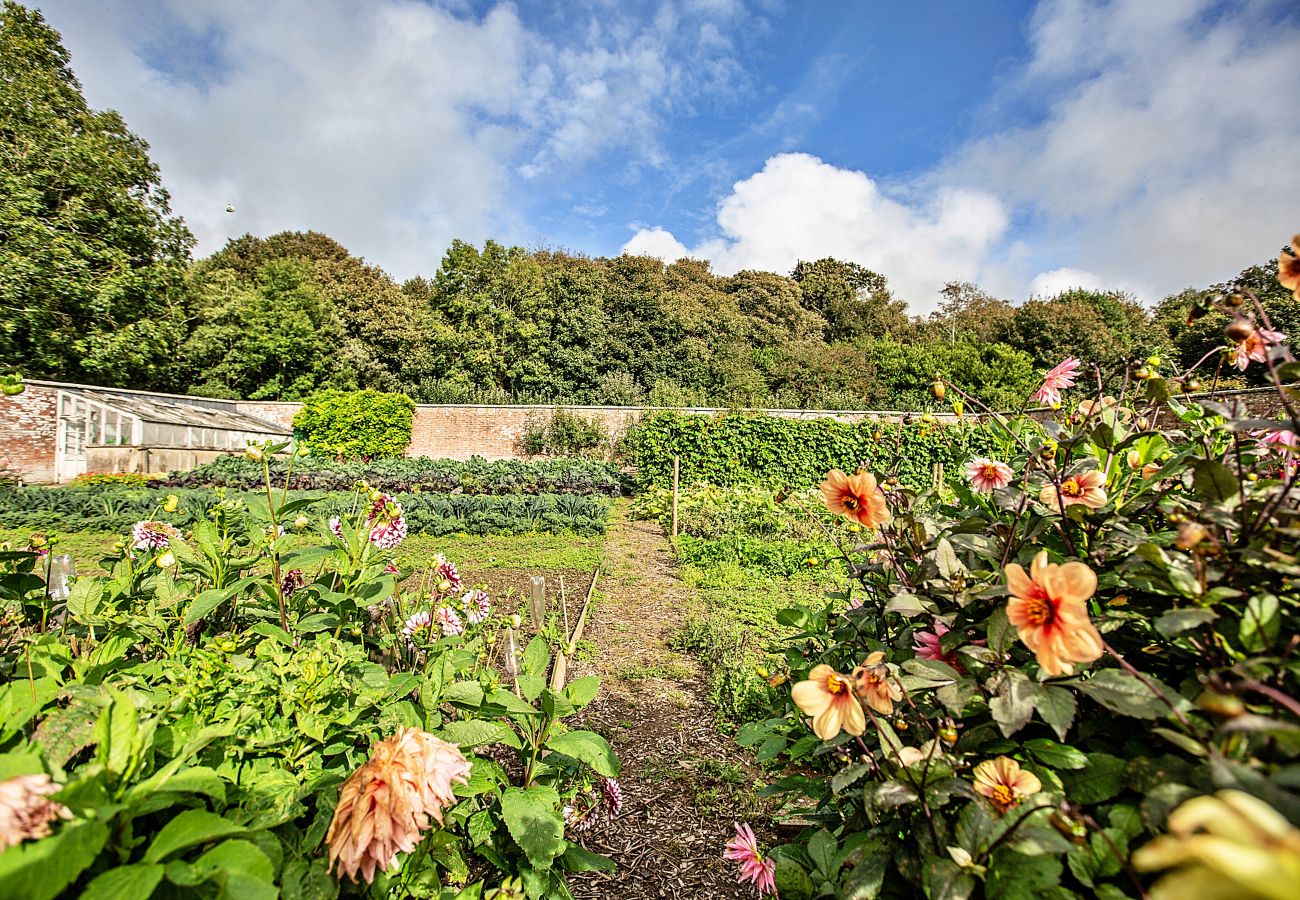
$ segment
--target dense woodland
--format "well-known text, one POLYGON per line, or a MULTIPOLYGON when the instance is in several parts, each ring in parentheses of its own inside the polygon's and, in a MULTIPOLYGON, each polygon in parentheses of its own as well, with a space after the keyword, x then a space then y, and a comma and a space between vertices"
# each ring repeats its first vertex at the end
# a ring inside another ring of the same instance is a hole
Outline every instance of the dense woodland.
POLYGON ((716 275, 705 261, 681 260, 668 265, 649 257, 592 258, 557 250, 454 243, 426 275, 400 283, 323 234, 312 232, 240 237, 205 259, 191 260, 193 237, 175 214, 146 146, 115 113, 89 109, 57 34, 34 12, 8 2, 0 13, 0 274, 0 365, 37 377, 230 397, 298 399, 326 387, 402 390, 420 402, 494 401, 845 408, 920 408, 931 402, 925 390, 937 369, 996 405, 1015 403, 1036 380, 1035 370, 1072 355, 1106 364, 1158 352, 1186 366, 1221 343, 1222 318, 1211 314, 1189 325, 1187 312, 1200 296, 1244 285, 1257 290, 1279 330, 1300 328, 1300 304, 1277 285, 1272 261, 1248 269, 1227 284, 1189 289, 1148 309, 1121 292, 1076 291, 1014 303, 963 282, 947 285, 941 309, 927 317, 913 316, 881 275, 855 263, 827 258, 799 263, 789 274, 749 271, 716 275))

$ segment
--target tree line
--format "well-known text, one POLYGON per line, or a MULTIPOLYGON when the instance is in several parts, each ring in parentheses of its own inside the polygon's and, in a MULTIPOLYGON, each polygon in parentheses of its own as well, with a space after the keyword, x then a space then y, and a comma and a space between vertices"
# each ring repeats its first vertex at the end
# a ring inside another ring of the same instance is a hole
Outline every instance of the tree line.
POLYGON ((453 242, 434 272, 400 283, 324 234, 310 232, 238 237, 209 257, 192 261, 193 237, 175 214, 147 147, 115 113, 89 109, 57 33, 35 12, 8 1, 0 12, 0 319, 0 363, 37 377, 227 397, 295 400, 327 388, 401 391, 421 402, 504 402, 917 409, 933 403, 925 390, 938 370, 995 406, 1014 403, 1036 384, 1039 370, 1072 355, 1107 365, 1163 353, 1186 366, 1221 344, 1222 318, 1212 314, 1189 323, 1188 310, 1211 292, 1256 290, 1281 331, 1300 327, 1300 304, 1277 285, 1273 261, 1248 269, 1226 284, 1189 289, 1148 309, 1120 291, 1073 290, 1016 304, 967 283, 949 283, 936 313, 915 317, 883 276, 856 263, 828 258, 798 263, 790 273, 748 271, 718 276, 704 261, 625 256, 596 258, 555 250, 453 242))

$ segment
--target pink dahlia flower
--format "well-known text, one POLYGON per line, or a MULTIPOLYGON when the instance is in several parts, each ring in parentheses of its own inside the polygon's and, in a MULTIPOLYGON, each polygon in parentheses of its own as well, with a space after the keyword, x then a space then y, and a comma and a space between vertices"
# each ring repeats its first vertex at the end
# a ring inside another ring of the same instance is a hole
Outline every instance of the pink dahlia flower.
POLYGON ((402 629, 402 634, 409 638, 422 631, 426 632, 432 630, 433 618, 431 613, 427 611, 422 611, 413 614, 405 622, 402 629))
POLYGON ((393 519, 377 521, 372 527, 369 538, 372 544, 380 549, 387 550, 393 550, 404 541, 408 533, 408 528, 403 516, 400 515, 393 519))
POLYGON ((1289 430, 1276 430, 1261 433, 1260 440, 1272 450, 1279 453, 1293 453, 1297 447, 1297 434, 1289 430))
POLYGON ((342 528, 342 523, 339 516, 334 516, 329 520, 328 525, 329 529, 338 539, 343 540, 344 536, 342 528))
POLYGON ((449 607, 440 607, 435 614, 435 621, 441 629, 444 636, 453 636, 462 634, 464 630, 464 625, 459 615, 449 607))
POLYGON ((435 558, 436 574, 439 580, 435 586, 435 593, 454 593, 460 591, 462 587, 462 581, 457 566, 440 554, 435 558))
POLYGON ((741 865, 741 872, 737 882, 752 882, 759 896, 777 896, 775 881, 775 860, 763 856, 758 847, 756 838, 748 823, 735 825, 735 836, 726 846, 724 857, 741 865))
POLYGON ((491 611, 490 597, 484 591, 475 589, 468 592, 461 598, 465 613, 466 620, 471 624, 478 624, 487 619, 491 611))
POLYGON ((991 493, 1007 486, 1013 477, 1013 470, 1006 463, 986 458, 974 458, 965 465, 965 474, 975 492, 983 493, 991 493))
POLYGON ((1042 386, 1033 394, 1033 399, 1037 402, 1056 407, 1062 401, 1060 392, 1073 386, 1076 380, 1076 372, 1082 364, 1080 360, 1073 357, 1069 357, 1050 370, 1045 377, 1042 386))
POLYGON ((156 549, 167 549, 171 538, 176 536, 177 532, 172 526, 164 522, 151 520, 137 522, 132 529, 133 548, 141 550, 156 549))
POLYGON ((1286 334, 1274 330, 1257 328, 1244 340, 1236 344, 1233 350, 1233 361, 1239 370, 1245 371, 1251 362, 1266 363, 1268 358, 1267 353, 1270 346, 1278 344, 1285 340, 1286 334))

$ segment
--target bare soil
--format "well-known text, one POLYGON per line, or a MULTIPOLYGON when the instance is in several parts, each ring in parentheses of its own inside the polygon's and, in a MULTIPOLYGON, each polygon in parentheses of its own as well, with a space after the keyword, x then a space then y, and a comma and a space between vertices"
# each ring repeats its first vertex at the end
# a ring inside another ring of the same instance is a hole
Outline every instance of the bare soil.
POLYGON ((694 660, 670 650, 668 640, 686 619, 694 601, 689 589, 677 579, 675 558, 663 531, 654 523, 629 521, 621 508, 614 509, 606 545, 607 573, 601 575, 584 637, 599 650, 590 659, 575 664, 572 677, 595 673, 602 677, 602 693, 583 714, 582 726, 602 733, 611 741, 622 762, 623 811, 619 819, 582 839, 587 848, 611 857, 618 866, 614 874, 588 873, 573 877, 571 887, 578 900, 642 900, 646 898, 725 898, 754 896, 753 887, 736 884, 737 866, 722 859, 723 847, 732 836, 734 823, 761 815, 751 787, 760 774, 742 749, 716 728, 704 681, 694 660))

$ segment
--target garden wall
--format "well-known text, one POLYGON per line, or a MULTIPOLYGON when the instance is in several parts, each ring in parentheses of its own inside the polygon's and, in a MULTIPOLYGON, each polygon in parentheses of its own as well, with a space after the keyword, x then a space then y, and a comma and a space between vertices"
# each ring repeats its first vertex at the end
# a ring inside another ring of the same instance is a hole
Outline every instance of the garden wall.
POLYGON ((55 481, 55 448, 57 432, 57 388, 29 384, 24 392, 13 396, 0 397, 0 459, 7 460, 9 468, 21 473, 25 481, 45 483, 55 481))

